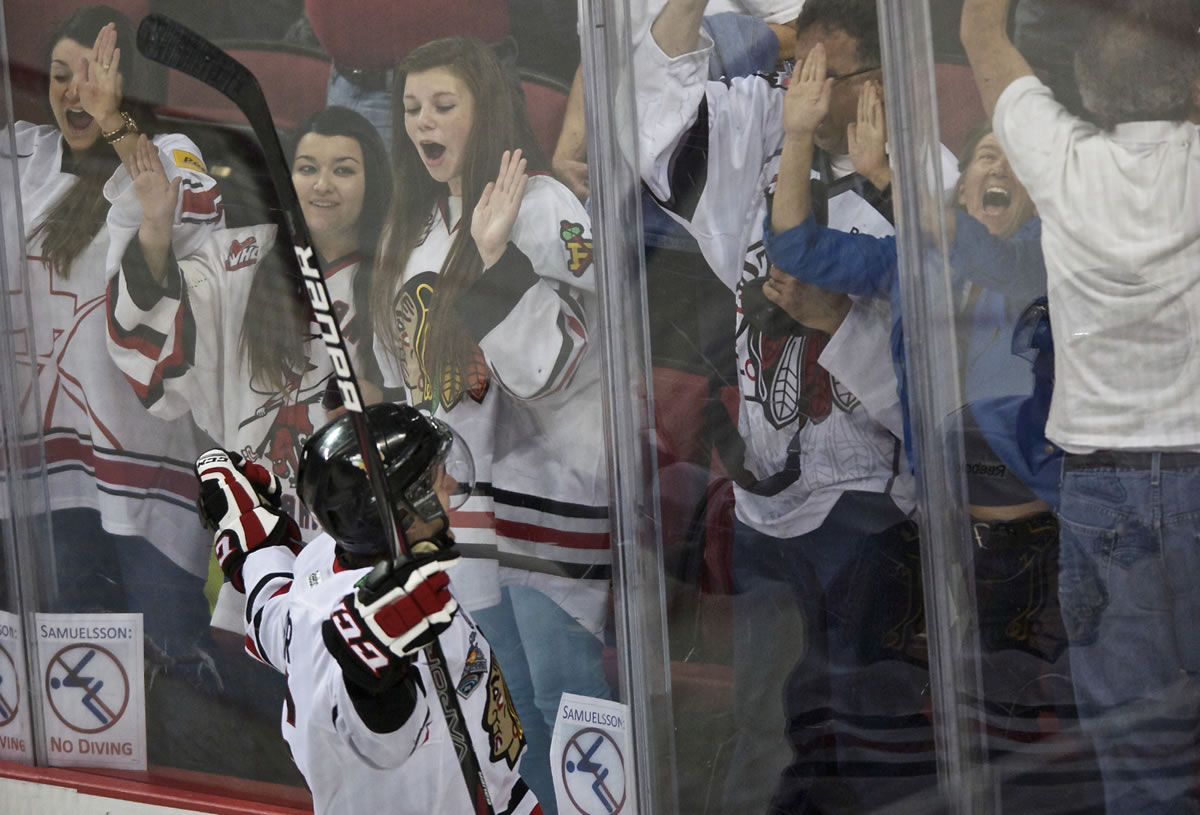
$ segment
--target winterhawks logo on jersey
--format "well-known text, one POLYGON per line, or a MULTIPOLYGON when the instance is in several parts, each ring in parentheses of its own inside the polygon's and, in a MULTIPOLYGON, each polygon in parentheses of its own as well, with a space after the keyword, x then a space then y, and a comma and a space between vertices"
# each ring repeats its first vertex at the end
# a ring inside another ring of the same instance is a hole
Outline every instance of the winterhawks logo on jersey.
POLYGON ((257 263, 261 249, 256 238, 252 236, 245 241, 233 240, 226 256, 225 267, 227 271, 234 271, 251 266, 257 263))
POLYGON ((592 261, 593 247, 592 241, 583 239, 584 227, 580 224, 562 220, 560 224, 560 236, 569 252, 568 269, 576 278, 582 276, 590 266, 592 261))

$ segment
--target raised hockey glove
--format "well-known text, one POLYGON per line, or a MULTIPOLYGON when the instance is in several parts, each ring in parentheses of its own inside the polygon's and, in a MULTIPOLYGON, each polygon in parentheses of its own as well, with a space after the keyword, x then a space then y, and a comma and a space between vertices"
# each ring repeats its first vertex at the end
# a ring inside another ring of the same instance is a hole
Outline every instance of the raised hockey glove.
POLYGON ((241 572, 244 561, 250 552, 266 546, 277 545, 295 546, 300 539, 299 529, 291 518, 279 508, 281 488, 278 479, 260 465, 244 461, 238 454, 214 448, 198 457, 194 468, 200 481, 197 509, 202 525, 214 532, 214 552, 224 574, 238 591, 245 591, 241 572))
POLYGON ((355 591, 346 595, 323 624, 322 633, 327 648, 341 666, 345 678, 360 687, 374 693, 387 689, 406 674, 412 656, 431 643, 450 626, 459 605, 450 592, 447 571, 460 561, 459 553, 448 549, 439 549, 431 554, 392 567, 387 561, 380 563, 358 583, 355 591))

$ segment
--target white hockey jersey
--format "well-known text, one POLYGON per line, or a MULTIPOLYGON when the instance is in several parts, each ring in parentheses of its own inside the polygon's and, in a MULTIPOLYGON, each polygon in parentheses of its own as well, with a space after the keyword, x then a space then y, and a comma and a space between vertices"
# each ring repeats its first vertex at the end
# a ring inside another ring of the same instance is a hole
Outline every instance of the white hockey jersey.
POLYGON ((467 385, 460 399, 448 404, 446 383, 433 381, 422 364, 428 312, 461 215, 461 199, 453 198, 432 211, 423 242, 413 250, 395 296, 395 311, 403 348, 398 359, 377 339, 376 350, 387 386, 405 386, 409 403, 447 421, 464 437, 476 460, 476 493, 451 519, 459 547, 467 557, 491 557, 500 567, 500 580, 525 583, 545 593, 596 635, 604 629, 612 564, 609 546, 608 492, 598 351, 590 342, 597 315, 590 219, 575 196, 549 176, 532 176, 511 234, 508 253, 458 300, 458 309, 478 345, 474 366, 453 374, 467 385))
MULTIPOLYGON (((270 224, 216 231, 188 256, 178 255, 178 278, 164 288, 142 275, 121 270, 109 282, 109 352, 146 407, 156 416, 171 420, 188 414, 222 447, 269 468, 281 481, 284 507, 297 522, 306 541, 320 533, 319 526, 296 497, 297 467, 302 444, 328 420, 321 401, 333 369, 314 322, 310 328, 303 369, 289 374, 284 394, 251 382, 249 363, 239 345, 252 282, 276 241, 276 227, 270 224)), ((356 315, 352 293, 360 259, 356 253, 327 264, 326 281, 343 334, 353 355, 370 328, 356 315)), ((272 320, 275 316, 268 312, 254 315, 253 319, 272 320)))
MULTIPOLYGON (((376 733, 361 716, 347 690, 338 664, 325 648, 320 628, 325 620, 369 569, 344 570, 336 561, 334 540, 322 534, 295 555, 282 545, 251 552, 243 568, 247 591, 247 647, 253 655, 287 675, 288 693, 282 707, 282 732, 312 793, 316 814, 387 813, 422 815, 469 815, 474 812, 424 652, 415 659, 421 688, 414 711, 397 731, 376 733)), ((527 815, 542 811, 535 797, 518 775, 524 743, 523 731, 510 703, 506 684, 488 644, 466 611, 459 609, 450 628, 439 637, 453 690, 496 813, 527 815)))
MULTIPOLYGON (((767 274, 768 264, 762 240, 763 222, 776 181, 783 139, 782 108, 785 91, 772 77, 752 76, 721 83, 706 80, 711 42, 701 34, 708 47, 670 60, 649 36, 634 50, 642 176, 651 191, 697 240, 708 264, 738 298, 739 430, 746 447, 745 467, 759 480, 800 469, 794 481, 775 495, 758 495, 734 485, 737 518, 764 534, 786 539, 817 529, 843 492, 853 490, 889 494, 903 512, 915 509, 915 486, 902 452, 900 412, 889 349, 890 309, 883 301, 856 301, 842 325, 830 339, 820 334, 767 339, 741 315, 741 290, 746 283, 767 274)), ((829 226, 881 236, 894 233, 889 221, 855 192, 847 190, 829 198, 829 226)))
MULTIPOLYGON (((192 421, 167 422, 153 416, 144 409, 106 351, 105 286, 111 245, 123 245, 141 222, 141 210, 128 173, 119 163, 103 190, 111 205, 107 224, 73 262, 66 280, 42 257, 38 236, 26 246, 26 269, 10 281, 10 298, 29 299, 29 313, 21 301, 9 310, 15 325, 13 344, 21 377, 18 396, 27 440, 44 433, 51 509, 86 507, 97 509, 107 532, 146 538, 184 569, 203 577, 209 555, 207 536, 195 521, 196 481, 192 471, 194 458, 205 443, 192 421)), ((76 181, 58 129, 19 122, 13 126, 25 234, 30 234, 76 181)), ((153 138, 169 177, 182 176, 182 187, 172 240, 184 251, 193 251, 224 219, 218 186, 206 172, 197 146, 179 134, 165 134, 153 138)), ((2 207, 6 223, 16 223, 15 202, 5 196, 2 207)))

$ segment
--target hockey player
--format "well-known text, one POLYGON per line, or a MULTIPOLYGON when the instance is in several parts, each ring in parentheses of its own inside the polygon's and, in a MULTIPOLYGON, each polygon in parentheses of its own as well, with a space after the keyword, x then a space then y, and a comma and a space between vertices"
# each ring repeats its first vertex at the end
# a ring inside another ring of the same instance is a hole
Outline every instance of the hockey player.
POLYGON ((150 110, 123 92, 136 86, 137 51, 129 21, 111 7, 82 7, 55 28, 47 44, 48 101, 54 124, 15 123, 3 136, 19 178, 20 220, 13 196, 0 196, 5 225, 24 224, 25 260, 8 293, 28 300, 11 309, 21 381, 17 385, 23 432, 35 459, 44 449, 54 546, 36 553, 43 569, 44 611, 141 612, 151 656, 196 657, 193 646, 207 631, 207 609, 202 593, 208 548, 189 520, 196 492, 190 464, 204 443, 192 422, 165 422, 145 412, 104 349, 105 257, 137 228, 140 212, 130 176, 122 163, 134 153, 140 134, 186 192, 164 217, 164 230, 181 252, 190 252, 224 223, 220 192, 194 143, 180 134, 156 132, 150 110))
POLYGON ((496 812, 525 815, 542 811, 517 771, 525 739, 499 666, 486 639, 449 590, 447 571, 460 561, 446 513, 470 493, 473 468, 469 450, 446 425, 410 407, 384 403, 367 408, 367 417, 382 461, 393 506, 413 560, 393 564, 350 417, 345 415, 324 426, 305 444, 300 462, 299 495, 327 532, 300 548, 294 522, 277 507, 279 481, 263 468, 218 449, 197 459, 201 519, 214 530, 215 552, 227 576, 247 591, 246 643, 249 653, 287 675, 288 691, 282 710, 282 733, 312 793, 315 813, 382 812, 445 815, 475 813, 423 649, 436 639, 443 649, 455 699, 496 812))
POLYGON ((597 318, 590 218, 574 194, 547 174, 517 97, 490 47, 477 40, 458 37, 428 43, 412 52, 397 70, 394 107, 404 124, 393 148, 398 194, 371 289, 377 355, 387 386, 404 386, 408 403, 443 419, 466 438, 475 456, 481 489, 454 519, 465 566, 454 577, 456 589, 484 608, 471 607, 503 659, 518 709, 526 718, 530 750, 526 778, 545 803, 552 791, 548 753, 550 729, 563 691, 596 697, 610 696, 603 669, 601 639, 607 616, 611 564, 599 354, 589 347, 597 318))

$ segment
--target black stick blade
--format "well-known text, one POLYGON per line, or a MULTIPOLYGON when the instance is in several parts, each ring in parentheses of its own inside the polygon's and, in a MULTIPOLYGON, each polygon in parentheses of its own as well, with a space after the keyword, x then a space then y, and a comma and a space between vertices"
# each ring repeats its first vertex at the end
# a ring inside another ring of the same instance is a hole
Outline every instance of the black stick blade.
POLYGON ((180 23, 160 14, 150 14, 143 18, 137 30, 137 48, 147 58, 187 74, 212 87, 242 107, 265 104, 259 83, 247 68, 205 38, 180 23))

